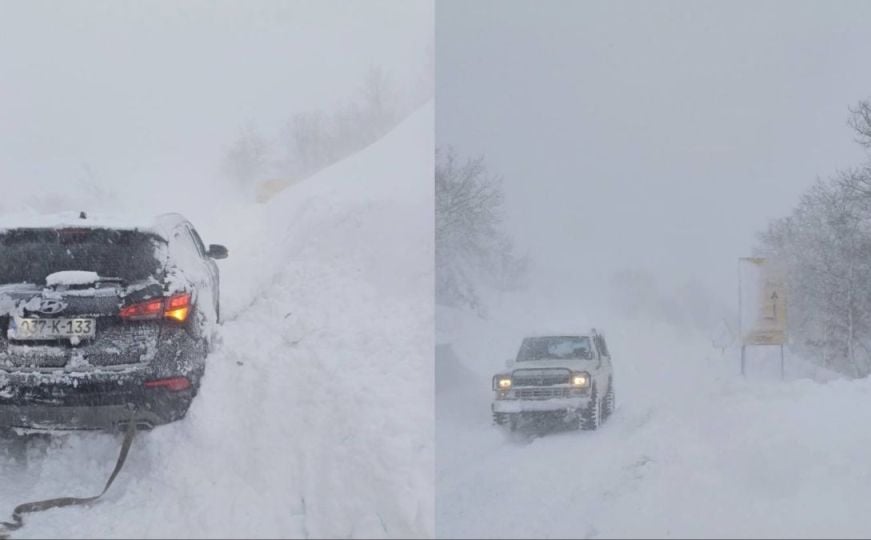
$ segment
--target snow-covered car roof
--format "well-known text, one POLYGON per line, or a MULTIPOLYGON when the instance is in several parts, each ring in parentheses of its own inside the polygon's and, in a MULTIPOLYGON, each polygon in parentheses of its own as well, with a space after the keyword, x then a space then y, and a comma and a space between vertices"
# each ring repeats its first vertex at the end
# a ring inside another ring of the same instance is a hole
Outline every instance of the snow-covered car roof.
POLYGON ((39 214, 33 213, 9 214, 0 216, 0 234, 6 230, 40 228, 84 228, 126 230, 133 230, 155 234, 167 240, 170 233, 177 225, 186 221, 184 217, 177 213, 168 213, 149 217, 123 216, 104 214, 95 214, 76 212, 63 212, 52 214, 39 214))

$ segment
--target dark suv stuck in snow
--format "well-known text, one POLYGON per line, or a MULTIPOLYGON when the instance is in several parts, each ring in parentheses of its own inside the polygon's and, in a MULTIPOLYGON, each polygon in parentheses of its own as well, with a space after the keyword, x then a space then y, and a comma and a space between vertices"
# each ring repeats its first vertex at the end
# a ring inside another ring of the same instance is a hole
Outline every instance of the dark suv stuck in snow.
POLYGON ((219 273, 214 260, 227 257, 227 249, 217 244, 206 248, 191 223, 178 214, 163 215, 146 225, 134 225, 81 215, 42 217, 31 223, 16 222, 13 226, 0 225, 0 429, 85 429, 114 430, 125 426, 133 417, 141 429, 182 419, 196 395, 219 317, 219 273))

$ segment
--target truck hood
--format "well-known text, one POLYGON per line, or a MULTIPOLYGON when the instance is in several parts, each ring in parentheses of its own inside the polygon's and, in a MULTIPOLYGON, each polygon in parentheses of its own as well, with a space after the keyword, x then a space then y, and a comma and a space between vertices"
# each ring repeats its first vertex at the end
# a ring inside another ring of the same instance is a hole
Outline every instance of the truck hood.
POLYGON ((589 371, 596 368, 598 364, 598 360, 546 360, 542 361, 512 362, 507 370, 512 372, 519 369, 528 369, 532 370, 545 369, 568 369, 572 371, 589 371))

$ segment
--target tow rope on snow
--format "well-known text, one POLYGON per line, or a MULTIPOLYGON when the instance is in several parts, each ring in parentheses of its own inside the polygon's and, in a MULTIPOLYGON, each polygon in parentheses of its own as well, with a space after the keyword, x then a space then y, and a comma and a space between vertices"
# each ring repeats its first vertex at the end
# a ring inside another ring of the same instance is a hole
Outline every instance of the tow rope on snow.
POLYGON ((114 469, 100 494, 90 497, 79 498, 75 497, 64 497, 20 504, 14 510, 11 522, 0 522, 0 540, 6 540, 10 537, 10 533, 23 527, 23 514, 34 513, 56 508, 79 505, 86 505, 94 502, 101 498, 108 490, 121 470, 124 464, 136 433, 135 414, 128 424, 122 444, 120 453, 116 462, 114 469))

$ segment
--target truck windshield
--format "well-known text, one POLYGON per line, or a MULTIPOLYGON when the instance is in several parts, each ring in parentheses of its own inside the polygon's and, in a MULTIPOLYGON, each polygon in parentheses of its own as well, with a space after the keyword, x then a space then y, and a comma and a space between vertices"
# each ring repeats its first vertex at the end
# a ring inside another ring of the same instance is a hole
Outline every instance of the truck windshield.
POLYGON ((592 341, 586 336, 549 336, 524 339, 517 357, 517 362, 549 360, 580 359, 593 359, 592 341))

